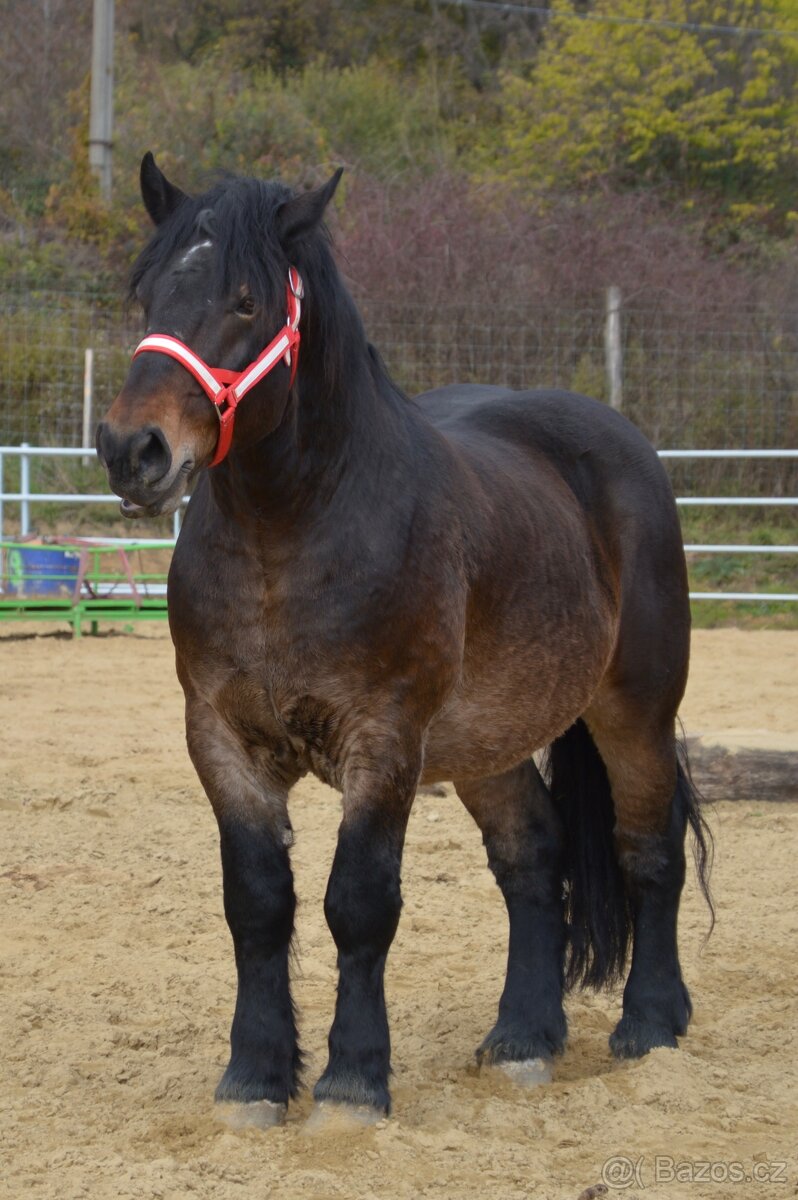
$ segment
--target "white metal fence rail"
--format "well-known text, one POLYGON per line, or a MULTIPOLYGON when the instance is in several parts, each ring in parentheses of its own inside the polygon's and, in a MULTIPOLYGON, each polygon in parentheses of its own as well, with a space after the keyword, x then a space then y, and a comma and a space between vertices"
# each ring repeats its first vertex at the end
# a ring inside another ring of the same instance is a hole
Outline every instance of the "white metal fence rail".
MULTIPOLYGON (((31 528, 31 505, 42 503, 59 503, 118 504, 118 498, 111 494, 32 492, 30 488, 30 465, 33 458, 75 458, 95 455, 92 447, 33 447, 24 443, 20 446, 0 446, 0 540, 5 536, 4 506, 7 502, 20 504, 20 534, 27 537, 31 528), (20 491, 10 492, 4 490, 4 466, 7 457, 18 458, 20 463, 20 491)), ((722 450, 679 450, 669 449, 657 452, 662 459, 784 459, 798 458, 798 449, 722 450)), ((798 496, 733 497, 715 496, 676 497, 678 506, 798 506, 798 496)), ((722 554, 773 553, 798 555, 798 545, 706 544, 685 543, 687 553, 715 553, 722 554)), ((798 592, 763 593, 747 592, 690 592, 692 600, 722 599, 731 600, 798 602, 798 592)), ((173 539, 163 539, 163 545, 174 544, 180 528, 180 509, 174 514, 173 539)), ((100 539, 106 541, 132 542, 140 539, 100 539)))
MULTIPOLYGON (((96 452, 95 447, 33 447, 24 442, 19 446, 0 446, 0 539, 5 537, 4 506, 6 502, 18 503, 20 507, 20 534, 23 538, 31 532, 31 505, 39 503, 88 504, 119 504, 119 498, 108 492, 98 494, 61 492, 31 492, 30 487, 30 463, 33 458, 95 458, 96 452), (18 492, 6 492, 4 486, 6 457, 18 458, 20 462, 20 487, 18 492)), ((173 516, 173 539, 163 539, 163 545, 174 544, 180 529, 180 509, 173 516)), ((141 538, 125 539, 101 539, 105 541, 136 542, 141 538)), ((189 501, 186 495, 182 503, 189 501)))

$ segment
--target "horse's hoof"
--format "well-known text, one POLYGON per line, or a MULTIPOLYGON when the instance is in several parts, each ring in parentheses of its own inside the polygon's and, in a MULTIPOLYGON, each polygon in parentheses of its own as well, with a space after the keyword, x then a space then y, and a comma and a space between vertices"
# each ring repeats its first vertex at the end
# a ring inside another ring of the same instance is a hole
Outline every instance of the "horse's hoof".
POLYGON ((310 1133, 343 1131, 373 1126, 384 1120, 386 1115, 384 1110, 365 1105, 357 1105, 328 1101, 317 1101, 314 1106, 305 1124, 306 1131, 310 1133))
POLYGON ((520 1086, 528 1088, 551 1082, 554 1057, 564 1049, 567 1031, 564 1014, 559 1013, 541 1029, 531 1033, 500 1020, 486 1037, 475 1053, 477 1064, 480 1069, 490 1066, 501 1069, 520 1086))
POLYGON ((327 1069, 313 1088, 313 1100, 319 1105, 339 1106, 352 1109, 374 1110, 386 1116, 390 1109, 390 1096, 385 1084, 356 1073, 344 1070, 332 1071, 327 1069))
POLYGON ((617 1059, 630 1059, 641 1058, 653 1049, 664 1047, 674 1049, 679 1048, 675 1031, 665 1025, 628 1015, 624 1015, 609 1039, 610 1050, 617 1059))
POLYGON ((553 1068, 551 1059, 539 1057, 517 1061, 502 1061, 496 1064, 514 1083, 524 1088, 532 1088, 552 1082, 553 1068))
POLYGON ((238 1130, 253 1128, 264 1130, 281 1125, 286 1121, 287 1104, 273 1102, 267 1099, 248 1102, 219 1101, 216 1105, 216 1112, 219 1119, 231 1129, 238 1130))

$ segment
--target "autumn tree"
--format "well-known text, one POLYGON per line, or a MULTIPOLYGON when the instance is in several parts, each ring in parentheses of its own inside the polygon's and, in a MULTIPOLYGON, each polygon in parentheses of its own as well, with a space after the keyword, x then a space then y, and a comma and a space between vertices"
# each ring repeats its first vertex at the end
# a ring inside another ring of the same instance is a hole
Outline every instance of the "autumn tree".
POLYGON ((617 189, 664 184, 689 202, 702 195, 719 204, 730 220, 757 219, 781 230, 787 227, 798 193, 798 14, 794 3, 740 0, 723 5, 707 0, 599 0, 581 17, 571 4, 559 0, 540 53, 527 72, 504 75, 502 150, 487 148, 497 172, 507 178, 545 188, 585 190, 599 183, 617 189), (765 29, 779 30, 773 36, 753 31, 765 29))
POLYGON ((23 210, 40 212, 51 180, 68 158, 72 135, 70 126, 73 115, 66 98, 86 76, 90 64, 91 7, 82 0, 0 0, 0 70, 3 82, 2 118, 0 122, 0 188, 12 194, 23 210))

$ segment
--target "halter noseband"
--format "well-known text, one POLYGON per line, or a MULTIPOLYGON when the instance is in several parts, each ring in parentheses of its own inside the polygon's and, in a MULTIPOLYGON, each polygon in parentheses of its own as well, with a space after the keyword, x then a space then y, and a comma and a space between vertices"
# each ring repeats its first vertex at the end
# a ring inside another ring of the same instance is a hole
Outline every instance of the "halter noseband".
POLYGON ((174 358, 194 376, 216 408, 220 424, 219 435, 211 467, 218 465, 226 456, 231 446, 236 408, 245 395, 282 360, 292 369, 289 387, 293 386, 297 368, 300 335, 298 328, 304 291, 302 280, 296 268, 290 266, 286 286, 287 308, 287 324, 252 363, 239 372, 210 367, 192 349, 176 338, 165 334, 147 335, 134 350, 133 359, 143 352, 158 352, 174 358))

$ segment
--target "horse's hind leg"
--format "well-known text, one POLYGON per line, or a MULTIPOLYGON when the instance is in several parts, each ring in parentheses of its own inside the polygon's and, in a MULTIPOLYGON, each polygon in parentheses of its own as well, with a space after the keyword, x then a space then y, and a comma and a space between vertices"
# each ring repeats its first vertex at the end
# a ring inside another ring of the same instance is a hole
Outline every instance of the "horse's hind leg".
POLYGON ((490 866, 506 902, 510 926, 509 947, 506 979, 496 1024, 476 1052, 479 1063, 518 1064, 509 1070, 521 1082, 541 1082, 549 1079, 551 1058, 563 1049, 566 1037, 566 1022, 562 1003, 565 932, 562 893, 562 826, 534 762, 529 761, 498 777, 467 783, 455 782, 456 791, 482 831, 490 866))
POLYGON ((633 927, 632 963, 623 995, 623 1016, 610 1039, 611 1051, 619 1058, 640 1057, 657 1046, 677 1047, 677 1037, 685 1034, 692 1010, 689 994, 683 982, 677 948, 677 917, 685 873, 684 833, 693 802, 689 782, 678 765, 673 716, 647 722, 640 700, 611 691, 586 714, 586 723, 607 770, 615 815, 615 842, 630 904, 633 927))

